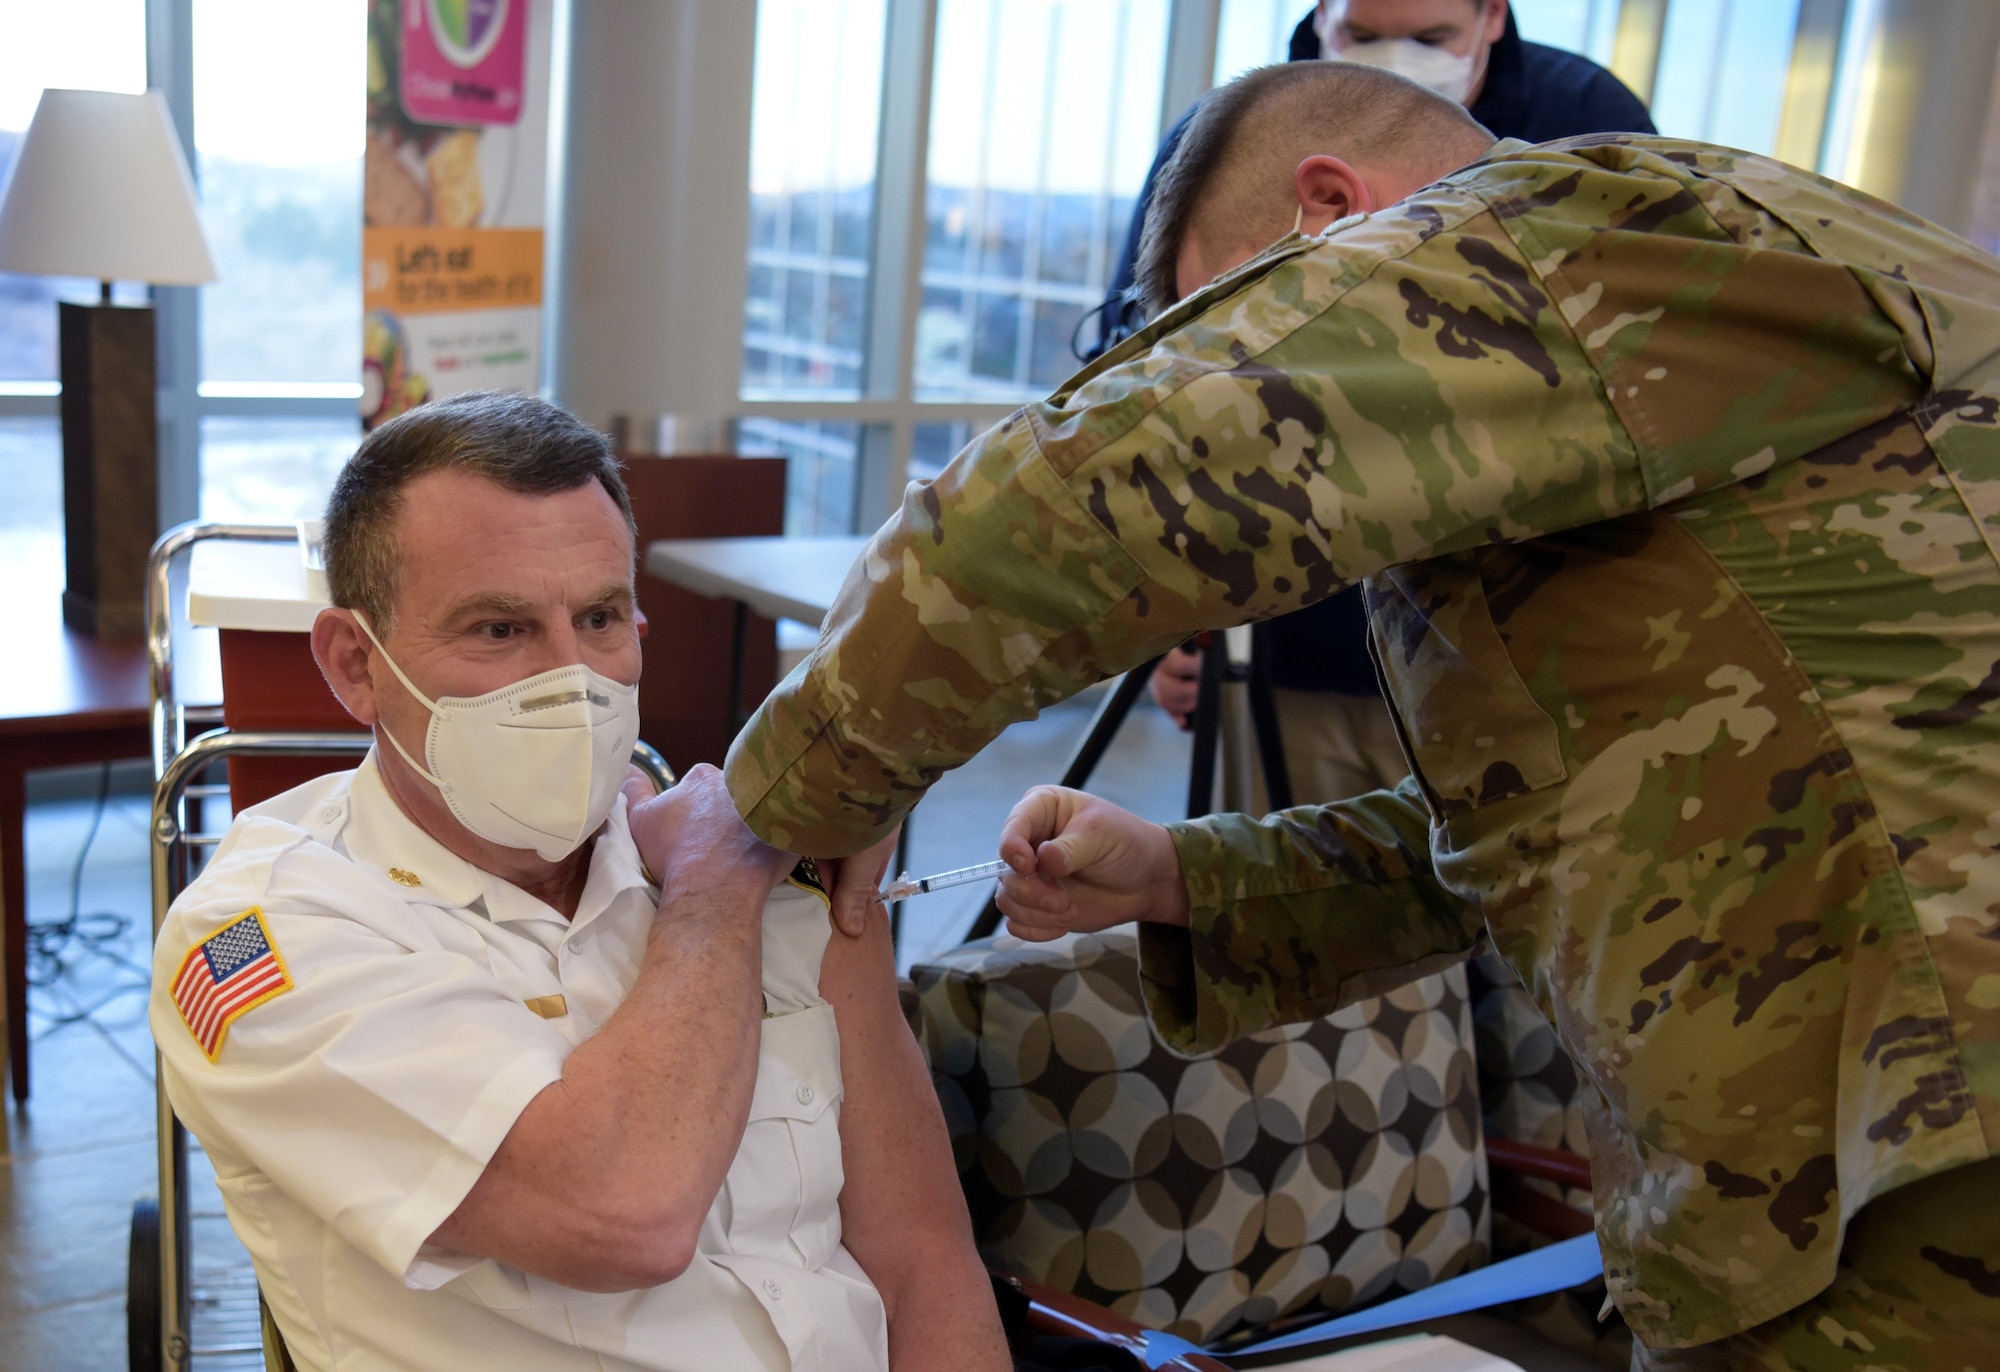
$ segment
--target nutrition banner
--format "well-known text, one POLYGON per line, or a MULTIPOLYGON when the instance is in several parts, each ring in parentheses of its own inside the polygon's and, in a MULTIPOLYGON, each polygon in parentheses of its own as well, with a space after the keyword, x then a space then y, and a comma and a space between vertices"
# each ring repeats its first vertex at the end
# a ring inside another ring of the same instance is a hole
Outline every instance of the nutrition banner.
POLYGON ((363 247, 364 326, 362 416, 371 428, 427 399, 481 389, 534 390, 539 382, 546 138, 549 0, 368 0, 368 84, 363 247))

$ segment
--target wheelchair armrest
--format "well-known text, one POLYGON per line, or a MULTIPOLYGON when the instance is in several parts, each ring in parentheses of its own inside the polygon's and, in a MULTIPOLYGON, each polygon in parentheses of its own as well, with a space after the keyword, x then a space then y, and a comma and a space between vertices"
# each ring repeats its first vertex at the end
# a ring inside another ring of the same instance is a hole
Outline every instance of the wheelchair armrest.
POLYGON ((1592 1186, 1590 1160, 1582 1155, 1488 1134, 1485 1139, 1494 1208, 1532 1230, 1556 1240, 1572 1238, 1591 1230, 1592 1218, 1550 1194, 1524 1184, 1530 1178, 1588 1191, 1592 1186))
POLYGON ((1570 1187, 1587 1190, 1592 1187, 1591 1165, 1587 1157, 1565 1150, 1546 1147, 1488 1134, 1484 1141, 1491 1169, 1526 1177, 1532 1177, 1570 1187))

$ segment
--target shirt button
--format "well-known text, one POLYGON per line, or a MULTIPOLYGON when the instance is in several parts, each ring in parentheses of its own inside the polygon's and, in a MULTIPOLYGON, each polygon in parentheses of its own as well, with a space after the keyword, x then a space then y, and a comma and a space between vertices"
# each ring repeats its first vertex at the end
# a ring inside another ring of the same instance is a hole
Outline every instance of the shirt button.
POLYGON ((796 1090, 796 1098, 802 1104, 810 1104, 815 1094, 809 1084, 801 1084, 796 1090))
POLYGON ((570 951, 581 951, 588 945, 590 935, 586 932, 575 935, 569 942, 570 951))
POLYGON ((768 1278, 763 1281, 762 1286, 767 1295, 774 1300, 782 1298, 782 1289, 779 1283, 774 1280, 768 1278))
POLYGON ((338 820, 341 814, 341 809, 336 805, 327 805, 320 813, 320 820, 324 823, 330 823, 338 820))

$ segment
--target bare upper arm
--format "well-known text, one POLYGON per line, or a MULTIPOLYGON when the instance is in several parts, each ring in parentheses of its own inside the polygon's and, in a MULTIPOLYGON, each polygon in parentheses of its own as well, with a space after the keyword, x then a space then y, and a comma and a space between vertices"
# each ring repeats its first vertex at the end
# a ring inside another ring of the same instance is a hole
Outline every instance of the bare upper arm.
POLYGON ((893 1285, 907 1269, 958 1250, 970 1261, 973 1254, 970 1226, 952 1159, 949 1138, 924 1058, 900 1008, 886 910, 871 910, 866 932, 857 939, 834 933, 822 965, 821 994, 835 1009, 840 1042, 843 1088, 841 1132, 846 1183, 840 1199, 846 1245, 894 1307, 893 1285))

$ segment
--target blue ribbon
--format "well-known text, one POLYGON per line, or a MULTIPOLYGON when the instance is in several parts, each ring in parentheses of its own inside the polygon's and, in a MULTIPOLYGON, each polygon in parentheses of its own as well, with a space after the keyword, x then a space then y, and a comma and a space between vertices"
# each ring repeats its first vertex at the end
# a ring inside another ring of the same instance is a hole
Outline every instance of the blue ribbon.
MULTIPOLYGON (((1351 1315, 1334 1318, 1222 1355, 1210 1353, 1211 1357, 1259 1354, 1451 1316, 1573 1287, 1593 1280, 1602 1273, 1602 1259, 1594 1233, 1586 1234, 1480 1268, 1422 1290, 1351 1315)), ((1180 1337, 1160 1332, 1147 1333, 1142 1356, 1148 1369, 1157 1369, 1179 1355, 1206 1351, 1180 1337)))

